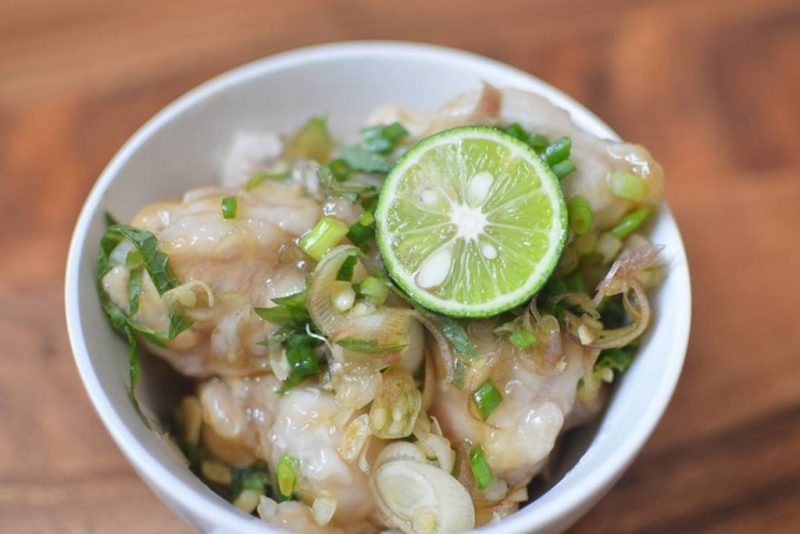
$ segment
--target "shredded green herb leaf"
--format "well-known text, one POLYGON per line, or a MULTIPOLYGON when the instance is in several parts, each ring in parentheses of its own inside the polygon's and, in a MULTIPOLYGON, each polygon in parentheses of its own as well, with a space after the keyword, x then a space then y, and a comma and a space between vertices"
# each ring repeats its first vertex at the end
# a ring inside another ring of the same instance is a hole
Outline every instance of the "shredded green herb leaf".
POLYGON ((142 280, 144 272, 142 268, 138 268, 131 271, 130 272, 128 287, 129 305, 129 310, 128 315, 133 318, 138 314, 142 280))
POLYGON ((140 334, 146 339, 154 344, 163 345, 191 326, 190 321, 173 314, 169 315, 170 322, 168 332, 160 332, 132 320, 138 309, 143 273, 143 269, 147 273, 160 295, 177 286, 179 282, 169 265, 168 257, 158 249, 157 237, 149 231, 117 223, 110 214, 106 214, 105 222, 110 223, 100 241, 96 270, 96 274, 100 303, 114 330, 125 337, 129 346, 129 397, 138 415, 147 427, 151 428, 149 421, 142 411, 135 393, 140 374, 140 364, 136 334, 140 334), (129 310, 128 314, 112 302, 103 286, 102 279, 112 269, 111 258, 112 251, 125 239, 135 247, 135 253, 129 253, 126 258, 126 264, 138 265, 136 269, 131 271, 128 289, 129 310))
POLYGON ((350 180, 340 181, 336 178, 329 166, 321 165, 318 171, 318 177, 323 193, 326 197, 341 197, 353 203, 359 201, 363 202, 377 197, 378 191, 374 185, 366 184, 350 180))
POLYGON ((284 393, 303 381, 307 378, 318 375, 320 371, 319 365, 314 348, 302 345, 286 349, 286 357, 291 371, 288 378, 284 382, 279 392, 284 393))
POLYGON ((346 162, 349 167, 355 171, 372 174, 387 174, 393 165, 386 156, 372 152, 367 148, 356 146, 343 147, 339 152, 339 158, 346 162))
POLYGON ((394 151, 399 144, 410 134, 399 122, 395 122, 384 126, 381 125, 369 127, 362 130, 362 137, 367 150, 377 154, 386 155, 394 151))
POLYGON ((256 307, 255 312, 262 318, 275 324, 284 325, 291 324, 298 325, 302 325, 311 320, 306 305, 306 299, 307 293, 304 289, 303 291, 284 297, 271 299, 276 306, 270 307, 256 307))
POLYGON ((474 357, 477 352, 475 346, 472 342, 463 326, 457 321, 453 319, 436 315, 434 317, 444 335, 451 344, 456 352, 467 356, 474 357))
POLYGON ((252 175, 245 185, 245 191, 251 191, 255 189, 263 183, 267 181, 282 181, 289 177, 290 173, 289 172, 277 173, 268 173, 263 171, 259 171, 252 175))
POLYGON ((367 340, 352 338, 343 338, 335 343, 348 350, 365 353, 379 353, 392 352, 406 348, 409 344, 405 343, 387 345, 383 345, 374 340, 367 340))

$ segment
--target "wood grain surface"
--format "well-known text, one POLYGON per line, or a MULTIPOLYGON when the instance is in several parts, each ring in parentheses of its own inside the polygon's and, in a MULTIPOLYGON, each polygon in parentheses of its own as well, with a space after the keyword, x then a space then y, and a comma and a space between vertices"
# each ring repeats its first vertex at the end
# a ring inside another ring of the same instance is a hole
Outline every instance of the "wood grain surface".
POLYGON ((63 314, 63 274, 68 240, 82 201, 106 162, 133 131, 162 106, 205 79, 249 60, 303 45, 349 39, 395 39, 425 41, 471 50, 515 65, 560 87, 598 113, 626 138, 646 144, 668 171, 668 199, 684 235, 692 274, 694 301, 692 333, 686 365, 672 404, 648 445, 616 487, 574 528, 574 532, 800 532, 800 328, 798 324, 800 245, 800 3, 796 0, 566 0, 560 1, 486 0, 381 2, 364 0, 259 0, 211 1, 0 0, 0 305, 0 532, 185 532, 190 530, 149 492, 108 437, 84 394, 69 351, 63 314))

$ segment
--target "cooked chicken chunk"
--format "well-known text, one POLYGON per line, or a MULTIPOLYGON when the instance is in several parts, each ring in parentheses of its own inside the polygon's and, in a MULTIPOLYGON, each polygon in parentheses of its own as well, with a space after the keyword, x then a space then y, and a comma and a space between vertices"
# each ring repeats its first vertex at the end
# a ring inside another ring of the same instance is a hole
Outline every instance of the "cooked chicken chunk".
MULTIPOLYGON (((152 351, 168 360, 182 374, 199 377, 216 374, 244 375, 269 369, 265 348, 257 344, 277 328, 258 317, 252 309, 257 306, 270 306, 272 298, 288 295, 303 290, 308 271, 303 257, 292 250, 294 239, 313 227, 322 214, 322 207, 298 186, 284 183, 267 183, 253 190, 236 192, 238 207, 235 219, 223 219, 220 207, 221 199, 235 192, 220 188, 207 188, 190 191, 180 200, 155 203, 146 207, 130 221, 132 225, 153 232, 179 280, 197 294, 195 306, 183 311, 192 321, 192 326, 164 347, 150 346, 152 351)), ((165 331, 169 323, 167 308, 149 278, 145 275, 136 320, 154 329, 165 331)), ((124 261, 130 245, 124 241, 111 256, 118 264, 103 278, 103 285, 113 302, 124 310, 128 310, 127 286, 129 274, 124 261)))

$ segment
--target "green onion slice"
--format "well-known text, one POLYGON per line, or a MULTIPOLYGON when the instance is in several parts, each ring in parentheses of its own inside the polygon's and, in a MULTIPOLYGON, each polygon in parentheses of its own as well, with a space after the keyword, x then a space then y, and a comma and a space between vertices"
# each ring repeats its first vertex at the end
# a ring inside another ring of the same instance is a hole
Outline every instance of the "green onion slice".
POLYGON ((649 217, 654 209, 650 206, 645 206, 622 217, 612 228, 609 233, 621 240, 626 238, 640 227, 649 217))
POLYGON ((375 230, 370 226, 364 225, 359 221, 352 225, 345 236, 355 245, 361 247, 375 236, 375 230))
POLYGON ((304 252, 316 260, 320 260, 327 251, 339 244, 349 231, 347 224, 343 221, 333 216, 323 216, 318 222, 315 227, 302 236, 298 245, 304 252))
POLYGON ((489 379, 484 382, 472 395, 473 401, 481 416, 482 420, 486 420, 502 401, 502 395, 493 382, 489 379))
POLYGON ((287 453, 283 453, 280 459, 276 471, 279 495, 285 498, 291 498, 295 490, 300 466, 299 460, 287 453))
POLYGON ((633 202, 641 202, 645 197, 647 193, 647 188, 645 182, 639 177, 629 172, 619 171, 614 171, 609 177, 609 182, 612 192, 618 197, 629 200, 633 202))
POLYGON ((560 180, 564 178, 576 170, 575 164, 569 159, 565 159, 557 163, 552 166, 551 169, 556 176, 560 180))
POLYGON ((485 457, 483 449, 478 445, 474 445, 471 449, 469 455, 469 463, 477 489, 484 490, 490 486, 494 479, 493 473, 485 457))
POLYGON ((561 137, 546 147, 543 153, 543 157, 550 167, 568 158, 571 150, 571 139, 567 137, 561 137))
POLYGON ((590 204, 586 199, 578 195, 569 198, 567 205, 570 229, 577 235, 582 235, 591 231, 593 222, 593 217, 590 204))
POLYGON ((224 219, 233 219, 236 217, 238 201, 236 196, 229 196, 221 199, 221 207, 222 215, 224 219))
POLYGON ((338 281, 343 281, 348 282, 352 281, 355 267, 358 261, 358 257, 355 255, 351 255, 346 258, 342 264, 337 274, 336 279, 338 281))
POLYGON ((374 304, 379 305, 383 304, 388 299, 389 290, 387 286, 380 280, 372 276, 368 276, 358 285, 357 290, 358 294, 374 304))
POLYGON ((532 331, 525 329, 517 329, 509 337, 509 341, 515 346, 521 349, 525 349, 538 342, 538 338, 532 331))
POLYGON ((367 340, 347 337, 336 341, 336 343, 346 349, 351 351, 371 354, 376 353, 394 352, 403 349, 407 347, 407 343, 393 344, 388 345, 380 344, 374 340, 367 340))

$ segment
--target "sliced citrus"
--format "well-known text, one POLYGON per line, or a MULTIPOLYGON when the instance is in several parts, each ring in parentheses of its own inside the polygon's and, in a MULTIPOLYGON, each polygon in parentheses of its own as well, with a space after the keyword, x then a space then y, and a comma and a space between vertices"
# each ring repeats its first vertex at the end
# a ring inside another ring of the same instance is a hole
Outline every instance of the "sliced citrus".
POLYGON ((382 189, 375 215, 379 250, 389 274, 414 301, 427 308, 453 317, 484 317, 495 315, 521 304, 542 287, 558 262, 567 236, 567 211, 558 179, 535 151, 522 142, 493 128, 469 125, 444 131, 422 140, 413 146, 389 173, 382 189))

